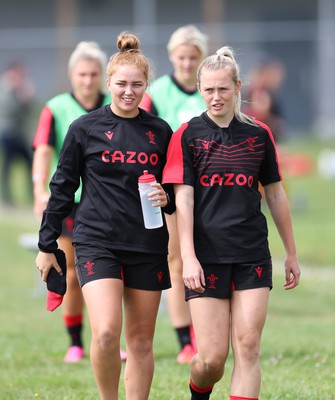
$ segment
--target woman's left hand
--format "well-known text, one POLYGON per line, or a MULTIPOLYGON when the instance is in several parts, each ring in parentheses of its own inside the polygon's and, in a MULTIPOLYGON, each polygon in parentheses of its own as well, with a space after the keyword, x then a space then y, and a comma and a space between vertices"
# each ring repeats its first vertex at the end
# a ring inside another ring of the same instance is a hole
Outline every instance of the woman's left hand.
POLYGON ((285 263, 285 282, 284 286, 285 290, 289 290, 294 288, 299 285, 301 271, 300 270, 299 264, 296 256, 287 256, 285 263))
POLYGON ((149 200, 153 202, 153 207, 166 207, 168 203, 168 198, 167 194, 164 190, 160 183, 155 182, 150 185, 155 188, 157 189, 150 192, 148 196, 149 200))
POLYGON ((55 268, 57 272, 61 275, 63 275, 62 269, 59 265, 55 256, 54 253, 45 253, 41 251, 39 251, 35 261, 36 266, 40 273, 42 280, 46 282, 49 273, 51 268, 55 268))

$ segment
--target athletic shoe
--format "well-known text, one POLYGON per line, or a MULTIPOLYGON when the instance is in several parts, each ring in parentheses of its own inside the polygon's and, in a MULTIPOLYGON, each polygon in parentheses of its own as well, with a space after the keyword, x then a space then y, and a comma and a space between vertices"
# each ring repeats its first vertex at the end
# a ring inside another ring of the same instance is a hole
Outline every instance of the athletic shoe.
POLYGON ((127 355, 126 351, 124 351, 121 347, 120 349, 120 353, 121 361, 126 361, 127 359, 127 355))
POLYGON ((190 363, 191 360, 196 353, 196 351, 193 347, 193 346, 189 344, 185 346, 184 347, 180 352, 177 357, 177 362, 181 364, 190 363))
POLYGON ((69 347, 66 354, 64 358, 64 361, 68 363, 75 363, 80 361, 84 356, 84 350, 82 347, 76 346, 73 346, 69 347))

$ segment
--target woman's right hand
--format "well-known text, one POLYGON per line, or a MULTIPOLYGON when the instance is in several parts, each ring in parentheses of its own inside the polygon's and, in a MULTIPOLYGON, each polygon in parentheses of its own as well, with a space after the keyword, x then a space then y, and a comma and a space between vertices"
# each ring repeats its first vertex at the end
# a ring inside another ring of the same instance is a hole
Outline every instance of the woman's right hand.
POLYGON ((188 259, 183 259, 183 277, 184 283, 186 287, 199 293, 203 293, 205 290, 205 280, 203 268, 196 257, 192 257, 188 259))

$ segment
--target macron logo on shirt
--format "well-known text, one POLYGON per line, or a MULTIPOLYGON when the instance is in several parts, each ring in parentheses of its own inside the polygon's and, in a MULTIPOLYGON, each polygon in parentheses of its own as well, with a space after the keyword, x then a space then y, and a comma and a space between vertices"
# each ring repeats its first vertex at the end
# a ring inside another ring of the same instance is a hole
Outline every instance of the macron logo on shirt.
POLYGON ((105 134, 109 140, 111 140, 114 134, 114 132, 108 131, 106 132, 105 133, 105 134))

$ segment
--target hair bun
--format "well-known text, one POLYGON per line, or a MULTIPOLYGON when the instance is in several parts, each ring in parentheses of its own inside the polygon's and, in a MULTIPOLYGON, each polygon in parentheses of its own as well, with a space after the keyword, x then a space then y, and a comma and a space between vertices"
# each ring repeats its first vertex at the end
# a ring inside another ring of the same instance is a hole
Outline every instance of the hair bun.
POLYGON ((140 42, 138 38, 134 35, 130 33, 126 32, 124 32, 119 35, 117 42, 117 46, 120 52, 131 51, 139 51, 140 47, 140 42))
POLYGON ((216 55, 225 57, 229 58, 234 61, 235 61, 234 53, 232 48, 228 46, 224 46, 216 51, 216 55))

